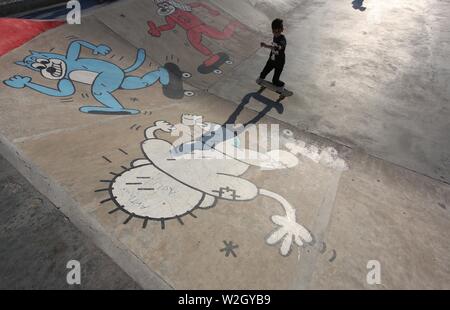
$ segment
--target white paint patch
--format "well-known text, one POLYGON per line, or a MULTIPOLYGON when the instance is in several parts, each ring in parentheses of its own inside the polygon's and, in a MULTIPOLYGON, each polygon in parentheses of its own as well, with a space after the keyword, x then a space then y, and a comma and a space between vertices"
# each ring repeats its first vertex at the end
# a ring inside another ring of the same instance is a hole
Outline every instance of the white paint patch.
POLYGON ((111 197, 118 206, 134 216, 161 221, 182 217, 196 208, 208 208, 215 205, 216 200, 247 201, 255 199, 259 195, 266 196, 276 201, 284 209, 284 215, 273 215, 271 219, 278 228, 267 237, 267 244, 274 245, 280 243, 280 254, 284 256, 289 255, 294 245, 301 246, 306 242, 311 242, 312 237, 308 230, 297 222, 294 209, 286 199, 271 191, 259 187, 241 176, 252 166, 273 170, 295 167, 299 162, 296 156, 286 151, 277 149, 264 153, 238 148, 235 139, 218 138, 214 141, 214 147, 206 147, 201 139, 202 133, 214 131, 217 135, 224 130, 219 124, 204 122, 201 116, 186 114, 182 118, 182 124, 174 125, 166 121, 158 121, 144 131, 146 137, 141 146, 145 158, 132 161, 132 167, 114 178, 111 184, 111 197), (156 132, 175 133, 183 133, 182 139, 176 144, 158 137, 156 132), (189 132, 186 127, 194 127, 189 132))
POLYGON ((295 210, 289 203, 289 202, 279 195, 275 193, 262 189, 260 189, 260 194, 272 198, 281 203, 285 210, 286 214, 285 216, 274 215, 271 219, 279 228, 272 233, 266 240, 269 245, 273 245, 281 242, 280 253, 282 256, 286 256, 290 254, 292 246, 295 242, 299 247, 304 246, 304 242, 308 243, 312 242, 312 236, 306 228, 296 222, 295 210))
POLYGON ((342 171, 348 170, 348 166, 345 160, 339 157, 336 149, 332 147, 327 147, 321 150, 317 146, 311 145, 306 145, 305 141, 297 140, 293 140, 293 141, 285 143, 285 147, 294 155, 300 155, 326 167, 342 171))
POLYGON ((69 78, 73 81, 74 81, 90 85, 92 85, 98 75, 99 74, 94 72, 82 70, 76 70, 69 73, 69 78))
POLYGON ((202 193, 180 183, 166 174, 158 170, 151 164, 148 164, 143 166, 139 166, 123 173, 112 183, 112 193, 118 204, 122 206, 129 212, 139 216, 155 219, 166 219, 184 215, 189 211, 193 210, 200 202, 202 197, 202 193))

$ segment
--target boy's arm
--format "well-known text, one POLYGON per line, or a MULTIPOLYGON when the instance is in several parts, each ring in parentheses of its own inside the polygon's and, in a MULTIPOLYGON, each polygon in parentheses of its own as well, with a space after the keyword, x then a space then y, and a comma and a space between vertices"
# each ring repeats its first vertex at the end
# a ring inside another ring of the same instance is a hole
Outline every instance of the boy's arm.
POLYGON ((276 47, 278 51, 284 51, 286 48, 287 42, 285 38, 286 37, 282 37, 279 41, 276 47))
POLYGON ((285 39, 281 39, 283 40, 280 40, 279 44, 272 44, 274 45, 263 43, 265 42, 261 42, 261 47, 267 48, 272 50, 273 51, 284 51, 286 47, 287 43, 285 39))
POLYGON ((261 42, 261 47, 263 47, 269 49, 273 51, 276 49, 276 46, 268 44, 264 43, 266 42, 261 42))

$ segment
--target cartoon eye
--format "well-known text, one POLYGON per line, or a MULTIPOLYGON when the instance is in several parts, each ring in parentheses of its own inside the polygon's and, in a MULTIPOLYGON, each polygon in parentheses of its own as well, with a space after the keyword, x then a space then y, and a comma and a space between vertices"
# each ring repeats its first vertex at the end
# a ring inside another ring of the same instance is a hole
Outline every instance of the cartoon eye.
POLYGON ((194 96, 194 92, 192 91, 185 91, 184 94, 186 97, 190 97, 194 96))
POLYGON ((193 76, 189 73, 189 72, 185 72, 182 74, 183 78, 189 78, 193 76))
POLYGON ((33 62, 32 67, 37 69, 42 70, 46 68, 46 66, 39 63, 34 63, 33 62))
POLYGON ((222 70, 218 69, 216 69, 215 68, 214 73, 219 75, 222 74, 222 70))
POLYGON ((37 59, 36 61, 41 64, 46 65, 50 63, 51 62, 45 59, 37 59))
POLYGON ((233 63, 233 61, 229 60, 228 60, 224 62, 228 65, 232 65, 233 63))
POLYGON ((166 10, 169 10, 171 6, 169 3, 165 2, 163 3, 162 4, 161 2, 160 7, 166 10))

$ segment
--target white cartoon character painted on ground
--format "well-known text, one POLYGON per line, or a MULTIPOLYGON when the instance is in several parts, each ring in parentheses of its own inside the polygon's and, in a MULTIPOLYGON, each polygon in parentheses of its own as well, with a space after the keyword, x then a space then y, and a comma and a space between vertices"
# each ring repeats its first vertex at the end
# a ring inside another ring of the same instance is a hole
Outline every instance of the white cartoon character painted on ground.
POLYGON ((241 176, 252 166, 258 166, 267 170, 295 167, 298 163, 297 156, 282 150, 273 150, 264 154, 250 154, 255 151, 238 149, 238 138, 215 140, 212 144, 210 139, 205 143, 204 132, 213 133, 225 130, 223 126, 212 123, 202 122, 202 117, 191 115, 183 115, 182 124, 173 125, 165 121, 157 121, 153 126, 146 129, 145 134, 146 140, 142 142, 141 147, 145 158, 134 160, 130 168, 117 175, 111 180, 109 188, 110 198, 118 207, 111 212, 121 210, 130 215, 126 222, 135 217, 144 219, 144 228, 149 220, 160 221, 164 230, 166 221, 174 219, 183 224, 182 217, 189 214, 195 217, 192 212, 196 209, 207 209, 215 206, 218 200, 239 201, 250 201, 261 195, 274 199, 283 207, 285 214, 272 216, 272 221, 279 227, 267 237, 267 244, 274 245, 281 242, 280 253, 284 256, 288 256, 294 244, 301 246, 312 241, 312 237, 308 230, 296 222, 296 211, 289 202, 279 195, 266 189, 260 188, 241 176), (157 137, 157 131, 168 133, 176 136, 187 126, 199 129, 201 134, 183 135, 176 145, 157 137), (208 145, 208 147, 198 148, 199 142, 208 145))

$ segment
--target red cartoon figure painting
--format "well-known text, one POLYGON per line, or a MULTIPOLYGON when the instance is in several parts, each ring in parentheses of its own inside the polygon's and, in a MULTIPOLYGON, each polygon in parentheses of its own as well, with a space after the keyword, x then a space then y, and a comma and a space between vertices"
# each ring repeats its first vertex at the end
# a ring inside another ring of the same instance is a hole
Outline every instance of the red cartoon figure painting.
POLYGON ((224 64, 232 64, 229 55, 223 52, 214 53, 202 43, 203 36, 217 40, 225 40, 230 38, 238 27, 245 28, 242 24, 236 21, 231 22, 221 31, 211 26, 204 23, 200 18, 193 14, 193 9, 198 8, 205 8, 211 16, 220 16, 219 11, 204 3, 199 2, 184 4, 180 1, 172 0, 155 0, 155 3, 158 7, 158 15, 165 17, 166 24, 158 26, 152 21, 148 21, 149 30, 149 34, 155 37, 160 37, 162 32, 172 30, 178 25, 186 31, 187 37, 191 45, 202 54, 207 57, 202 64, 198 67, 198 71, 203 74, 208 74, 213 72, 217 74, 222 74, 220 67, 224 64))

